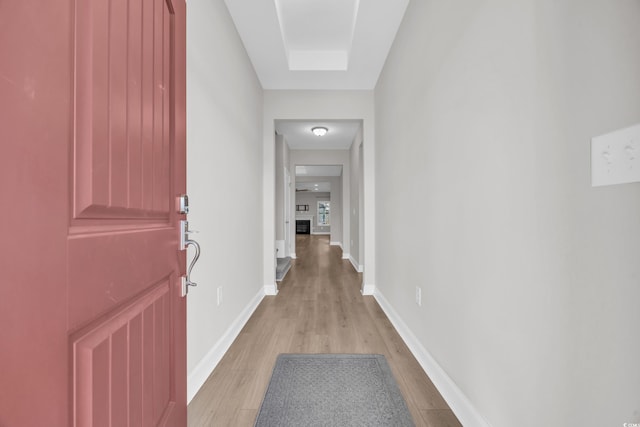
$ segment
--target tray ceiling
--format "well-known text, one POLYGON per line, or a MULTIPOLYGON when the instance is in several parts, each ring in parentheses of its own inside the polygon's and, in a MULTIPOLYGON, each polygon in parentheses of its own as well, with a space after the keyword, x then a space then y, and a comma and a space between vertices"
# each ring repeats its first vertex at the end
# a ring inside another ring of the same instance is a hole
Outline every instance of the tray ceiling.
POLYGON ((264 89, 337 89, 370 90, 374 88, 405 11, 408 0, 224 0, 264 89))

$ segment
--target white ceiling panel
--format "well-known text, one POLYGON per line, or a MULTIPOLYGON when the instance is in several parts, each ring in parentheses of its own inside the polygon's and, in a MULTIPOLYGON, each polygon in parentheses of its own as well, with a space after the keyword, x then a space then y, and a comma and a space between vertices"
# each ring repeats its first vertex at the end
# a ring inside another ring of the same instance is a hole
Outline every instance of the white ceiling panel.
POLYGON ((297 165, 295 172, 296 177, 326 177, 333 176, 337 177, 342 175, 342 165, 297 165))
POLYGON ((376 84, 409 0, 224 0, 264 89, 345 89, 372 90, 376 84))
POLYGON ((275 130, 279 135, 283 135, 290 149, 297 150, 321 150, 325 149, 336 150, 345 150, 350 148, 362 124, 362 120, 339 120, 333 121, 311 120, 275 120, 275 130), (313 134, 310 129, 317 126, 327 127, 328 131, 326 135, 320 137, 313 134))
POLYGON ((301 70, 347 70, 349 54, 352 43, 358 8, 359 0, 275 0, 276 8, 282 37, 290 71, 301 70))
POLYGON ((275 0, 276 7, 280 23, 281 32, 286 45, 289 49, 300 50, 349 50, 352 42, 359 0, 275 0))
POLYGON ((324 192, 331 192, 331 186, 329 182, 319 181, 315 181, 313 182, 296 182, 296 192, 317 192, 319 193, 324 192))

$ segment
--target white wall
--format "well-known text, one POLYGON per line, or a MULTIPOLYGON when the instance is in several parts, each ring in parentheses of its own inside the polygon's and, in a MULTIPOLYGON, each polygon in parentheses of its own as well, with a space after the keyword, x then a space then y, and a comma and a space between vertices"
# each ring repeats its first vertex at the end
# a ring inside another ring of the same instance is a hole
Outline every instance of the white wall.
MULTIPOLYGON (((485 0, 411 1, 375 93, 376 117, 377 260, 377 287, 420 345, 425 348, 477 411, 494 427, 529 426, 620 426, 640 419, 640 183, 596 188, 590 186, 590 137, 640 122, 640 7, 638 0, 485 0), (414 302, 415 286, 422 286, 423 300, 421 308, 414 302)), ((479 425, 479 418, 468 418, 467 426, 479 425)))
POLYGON ((193 278, 199 285, 188 294, 188 384, 190 397, 204 380, 226 348, 231 330, 242 323, 241 319, 248 316, 247 308, 255 306, 263 294, 262 281, 262 199, 260 194, 262 179, 262 90, 223 1, 219 0, 188 0, 187 50, 188 188, 191 204, 190 227, 201 232, 193 236, 202 246, 202 255, 193 272, 193 278), (223 286, 222 304, 217 305, 217 289, 223 286))
MULTIPOLYGON (((264 90, 263 131, 264 156, 263 161, 263 197, 264 205, 263 280, 267 293, 274 293, 276 289, 274 280, 275 274, 274 260, 275 256, 274 242, 275 238, 274 215, 275 191, 275 165, 274 120, 279 119, 316 119, 320 120, 351 119, 362 119, 364 144, 363 161, 365 215, 364 219, 365 243, 365 268, 363 278, 363 290, 367 293, 371 292, 375 286, 375 208, 375 180, 374 171, 375 157, 374 114, 373 91, 324 91, 318 90, 302 91, 264 90)), ((349 176, 343 172, 343 180, 349 176)), ((343 232, 347 236, 346 223, 343 232)))
POLYGON ((361 217, 363 212, 361 207, 362 199, 362 170, 361 165, 362 163, 360 146, 362 142, 362 129, 360 129, 355 137, 351 147, 349 156, 350 160, 350 204, 348 213, 350 221, 350 235, 344 239, 344 250, 349 253, 353 264, 359 269, 361 265, 361 240, 360 235, 362 231, 360 225, 361 217))
MULTIPOLYGON (((296 212, 296 216, 313 216, 313 221, 311 225, 311 234, 321 233, 333 235, 333 228, 335 228, 332 223, 334 218, 333 205, 331 202, 333 192, 296 192, 296 205, 309 205, 309 211, 296 212), (318 226, 318 207, 317 205, 319 201, 325 201, 330 202, 330 226, 318 226)), ((334 216, 338 217, 341 215, 337 214, 334 216)))
MULTIPOLYGON (((309 212, 295 212, 296 216, 305 215, 314 215, 314 221, 312 229, 312 233, 330 233, 331 243, 342 246, 344 213, 343 208, 343 181, 341 176, 333 176, 329 177, 296 177, 296 182, 328 182, 330 185, 331 192, 295 192, 296 204, 309 204, 309 212), (330 226, 317 226, 317 201, 330 201, 330 226)), ((292 232, 295 232, 295 224, 292 224, 292 232)))
MULTIPOLYGON (((276 240, 284 240, 284 230, 285 188, 284 183, 285 177, 285 173, 284 169, 289 167, 288 161, 285 163, 285 157, 288 157, 288 146, 283 135, 275 135, 275 141, 276 146, 275 159, 276 163, 275 172, 276 176, 275 187, 275 220, 276 240)), ((279 254, 281 257, 285 254, 279 254)))

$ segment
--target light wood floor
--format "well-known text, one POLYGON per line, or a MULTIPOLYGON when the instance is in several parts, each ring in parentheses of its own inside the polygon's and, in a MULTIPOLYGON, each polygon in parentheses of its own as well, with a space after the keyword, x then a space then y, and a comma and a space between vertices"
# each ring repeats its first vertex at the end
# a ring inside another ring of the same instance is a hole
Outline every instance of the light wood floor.
POLYGON ((279 295, 265 297, 226 354, 188 407, 189 427, 212 426, 253 426, 278 353, 373 353, 385 355, 417 426, 436 427, 449 427, 461 425, 410 352, 373 297, 360 295, 361 274, 356 273, 348 260, 342 260, 340 247, 329 245, 328 236, 297 235, 296 240, 296 253, 298 258, 285 278, 279 285, 279 295))

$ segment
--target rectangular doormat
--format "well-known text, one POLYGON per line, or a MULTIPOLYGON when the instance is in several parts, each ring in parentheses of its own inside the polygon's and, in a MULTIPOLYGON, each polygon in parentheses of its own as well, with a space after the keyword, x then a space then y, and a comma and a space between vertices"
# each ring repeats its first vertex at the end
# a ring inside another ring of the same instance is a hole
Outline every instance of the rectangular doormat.
POLYGON ((255 423, 255 427, 346 426, 377 426, 392 427, 414 426, 411 416, 390 369, 383 355, 363 354, 279 354, 275 367, 255 423))

